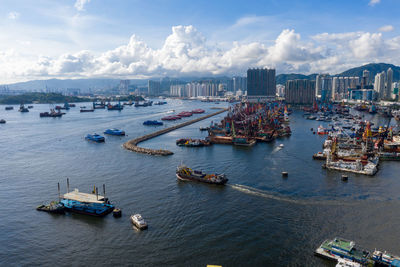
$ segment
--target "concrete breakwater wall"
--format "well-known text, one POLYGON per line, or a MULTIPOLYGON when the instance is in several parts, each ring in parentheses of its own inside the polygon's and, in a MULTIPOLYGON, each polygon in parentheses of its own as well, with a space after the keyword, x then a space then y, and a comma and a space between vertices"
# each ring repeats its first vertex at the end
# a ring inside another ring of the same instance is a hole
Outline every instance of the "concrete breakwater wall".
POLYGON ((189 125, 211 117, 222 113, 228 110, 229 109, 223 109, 214 113, 203 116, 195 119, 178 124, 158 131, 139 137, 131 140, 123 144, 123 148, 139 153, 154 155, 160 155, 164 156, 171 155, 174 153, 168 150, 156 149, 143 148, 138 146, 139 143, 172 131, 189 125))

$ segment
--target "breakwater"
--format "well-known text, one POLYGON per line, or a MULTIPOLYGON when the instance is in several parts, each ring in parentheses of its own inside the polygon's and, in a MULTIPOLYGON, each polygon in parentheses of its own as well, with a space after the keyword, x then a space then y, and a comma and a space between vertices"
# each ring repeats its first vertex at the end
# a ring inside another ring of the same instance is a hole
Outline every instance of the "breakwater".
POLYGON ((138 146, 139 143, 161 135, 172 131, 189 125, 211 117, 222 113, 229 110, 225 108, 218 111, 198 118, 178 124, 158 131, 149 134, 130 140, 122 145, 125 149, 133 151, 139 153, 154 155, 159 155, 164 156, 171 155, 174 153, 168 150, 143 148, 138 146))

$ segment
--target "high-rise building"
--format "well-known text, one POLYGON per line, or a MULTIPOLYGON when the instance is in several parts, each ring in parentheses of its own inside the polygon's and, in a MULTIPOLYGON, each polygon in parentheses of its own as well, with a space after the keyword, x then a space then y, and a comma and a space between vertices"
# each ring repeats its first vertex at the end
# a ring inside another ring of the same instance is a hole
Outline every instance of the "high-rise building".
POLYGON ((384 95, 385 100, 389 100, 392 99, 393 87, 393 71, 390 67, 387 71, 387 77, 386 84, 385 97, 384 95))
POLYGON ((129 92, 129 90, 130 80, 120 80, 120 82, 119 89, 120 93, 124 94, 128 94, 129 92))
POLYGON ((148 94, 152 96, 156 96, 160 95, 160 93, 161 83, 157 81, 153 81, 149 80, 148 83, 148 94))
POLYGON ((264 68, 266 69, 248 69, 247 74, 247 95, 250 96, 273 97, 275 97, 276 93, 276 86, 275 69, 270 69, 264 68))
POLYGON ((235 93, 239 90, 246 91, 247 89, 247 78, 245 77, 241 77, 235 76, 237 77, 233 77, 233 92, 235 93))
POLYGON ((367 84, 368 86, 370 82, 370 72, 368 70, 365 70, 364 69, 362 78, 361 83, 361 88, 366 88, 367 84))
POLYGON ((286 103, 291 104, 311 104, 314 102, 315 98, 315 81, 305 80, 291 80, 286 82, 285 89, 285 99, 286 103))
POLYGON ((316 92, 316 97, 322 97, 323 93, 324 94, 324 98, 330 98, 331 96, 331 91, 332 79, 329 74, 318 74, 316 77, 316 86, 315 94, 316 92), (323 91, 324 89, 324 93, 323 91))
POLYGON ((385 72, 381 72, 381 73, 376 74, 374 84, 374 90, 377 92, 379 99, 384 99, 385 95, 385 72))

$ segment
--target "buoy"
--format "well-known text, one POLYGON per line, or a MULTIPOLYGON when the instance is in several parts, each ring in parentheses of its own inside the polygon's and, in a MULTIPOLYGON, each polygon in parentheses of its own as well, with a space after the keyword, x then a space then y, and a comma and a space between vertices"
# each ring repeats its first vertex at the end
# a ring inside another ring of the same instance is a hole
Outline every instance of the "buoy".
POLYGON ((342 181, 348 181, 348 176, 343 174, 341 177, 342 179, 342 181))
POLYGON ((282 177, 288 177, 288 172, 282 172, 282 177))
POLYGON ((113 216, 116 217, 121 217, 122 216, 122 212, 121 209, 117 208, 116 207, 113 211, 113 216))

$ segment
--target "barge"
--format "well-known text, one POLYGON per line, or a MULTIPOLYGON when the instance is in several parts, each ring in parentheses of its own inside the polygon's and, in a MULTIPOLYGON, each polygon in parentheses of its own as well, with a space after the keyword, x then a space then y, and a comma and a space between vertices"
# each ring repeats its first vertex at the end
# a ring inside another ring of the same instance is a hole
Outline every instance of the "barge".
POLYGON ((201 171, 193 170, 190 168, 184 165, 179 165, 181 166, 178 166, 176 171, 176 175, 179 180, 186 181, 194 181, 207 183, 211 184, 224 185, 228 180, 225 174, 208 174, 204 173, 201 171))

